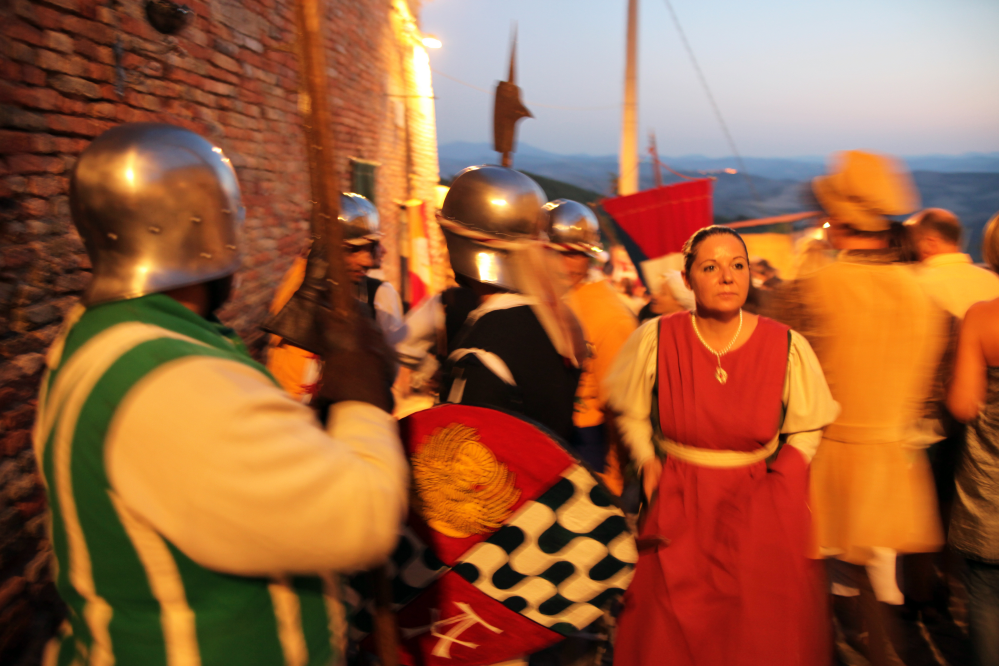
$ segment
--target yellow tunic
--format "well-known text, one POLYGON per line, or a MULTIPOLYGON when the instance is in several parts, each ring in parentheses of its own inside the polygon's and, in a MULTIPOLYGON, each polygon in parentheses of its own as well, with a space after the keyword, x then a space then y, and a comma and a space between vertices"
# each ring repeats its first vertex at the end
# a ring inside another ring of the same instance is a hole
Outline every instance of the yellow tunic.
POLYGON ((843 408, 835 422, 827 427, 812 465, 811 482, 812 510, 819 553, 859 564, 868 563, 876 546, 902 552, 931 552, 944 544, 930 468, 925 452, 920 448, 918 428, 931 388, 934 370, 945 340, 945 315, 927 296, 909 266, 885 262, 890 256, 873 252, 843 252, 835 262, 798 281, 796 287, 800 300, 796 323, 811 342, 822 365, 833 397, 843 408))
MULTIPOLYGON (((635 317, 605 280, 582 283, 568 293, 568 304, 582 327, 591 356, 584 364, 577 390, 573 422, 576 427, 590 427, 605 423, 606 391, 603 387, 604 380, 619 351, 637 326, 635 317)), ((607 465, 601 478, 611 491, 620 494, 623 486, 616 446, 612 444, 608 449, 607 465)))

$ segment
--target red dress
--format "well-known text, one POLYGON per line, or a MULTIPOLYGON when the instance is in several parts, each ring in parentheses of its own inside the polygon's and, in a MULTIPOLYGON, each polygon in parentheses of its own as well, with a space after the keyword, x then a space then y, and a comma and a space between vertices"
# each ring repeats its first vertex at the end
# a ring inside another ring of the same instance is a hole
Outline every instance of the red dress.
MULTIPOLYGON (((657 498, 646 517, 641 536, 662 535, 671 541, 668 546, 641 553, 619 622, 615 653, 615 666, 696 665, 820 666, 829 660, 831 649, 821 563, 807 558, 810 535, 808 500, 808 463, 798 450, 784 445, 769 470, 765 461, 729 469, 698 466, 667 455, 657 498)), ((781 426, 783 392, 789 348, 788 328, 762 316, 750 339, 741 347, 721 358, 729 379, 724 385, 715 380, 716 358, 698 340, 687 312, 661 319, 658 358, 659 416, 664 437, 688 446, 719 450, 756 451, 770 442, 781 426)))

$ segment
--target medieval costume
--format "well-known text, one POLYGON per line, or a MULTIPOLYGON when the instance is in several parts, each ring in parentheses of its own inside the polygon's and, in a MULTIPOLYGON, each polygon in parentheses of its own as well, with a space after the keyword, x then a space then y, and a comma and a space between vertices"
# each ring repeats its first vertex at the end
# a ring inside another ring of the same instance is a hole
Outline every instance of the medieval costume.
MULTIPOLYGON (((307 404, 311 403, 320 384, 321 364, 317 354, 288 343, 276 335, 270 335, 266 356, 268 369, 287 392, 301 402, 307 404)), ((376 322, 389 345, 394 345, 405 336, 401 298, 391 283, 361 274, 353 286, 361 311, 376 322)), ((346 251, 371 252, 372 260, 379 251, 378 244, 382 234, 379 230, 380 222, 377 210, 369 200, 355 193, 343 193, 340 197, 340 211, 339 220, 344 229, 344 247, 346 251)), ((309 252, 295 259, 276 290, 270 309, 272 315, 279 313, 303 285, 309 265, 308 257, 315 248, 309 248, 309 252)), ((322 252, 318 260, 326 261, 322 252)))
POLYGON ((441 396, 445 401, 463 404, 486 406, 525 416, 567 441, 571 433, 575 393, 580 371, 557 351, 532 308, 535 299, 519 294, 506 293, 493 296, 469 315, 450 355, 441 389, 441 396))
POLYGON ((407 504, 407 471, 394 418, 356 392, 330 409, 330 435, 321 430, 312 411, 289 398, 247 351, 239 337, 210 314, 226 300, 231 277, 241 264, 236 235, 243 209, 238 181, 222 150, 192 132, 168 125, 142 123, 117 126, 96 139, 81 155, 74 169, 71 192, 72 213, 94 267, 94 279, 48 352, 34 435, 35 453, 46 484, 57 588, 68 610, 67 627, 51 645, 45 663, 138 665, 180 663, 209 666, 298 664, 320 666, 341 658, 345 641, 345 613, 335 572, 365 568, 384 559, 394 545, 407 504))
POLYGON ((575 391, 586 350, 581 328, 563 299, 555 259, 545 246, 542 209, 545 194, 531 178, 512 169, 490 166, 465 168, 453 181, 438 218, 447 244, 452 267, 459 281, 478 295, 478 305, 468 316, 448 353, 440 393, 441 401, 489 407, 519 414, 545 427, 565 441, 570 435, 575 391))
POLYGON ((636 327, 635 317, 620 300, 617 293, 593 266, 603 248, 598 219, 589 207, 573 200, 556 199, 543 206, 547 219, 548 246, 560 255, 565 280, 569 287, 565 299, 581 326, 586 340, 588 356, 584 362, 576 397, 572 432, 569 442, 574 454, 589 465, 614 494, 620 496, 624 486, 620 466, 619 444, 608 426, 605 410, 606 397, 603 385, 607 372, 621 347, 636 327))
POLYGON ((802 336, 762 316, 747 343, 725 356, 726 383, 717 379, 716 357, 697 339, 690 313, 680 312, 644 323, 623 347, 608 379, 608 404, 619 413, 623 440, 640 466, 654 457, 659 446, 665 453, 662 477, 641 528, 639 562, 621 614, 615 656, 615 664, 790 664, 809 666, 824 663, 830 655, 821 571, 808 556, 811 523, 808 506, 808 467, 823 429, 839 413, 814 354, 802 336))

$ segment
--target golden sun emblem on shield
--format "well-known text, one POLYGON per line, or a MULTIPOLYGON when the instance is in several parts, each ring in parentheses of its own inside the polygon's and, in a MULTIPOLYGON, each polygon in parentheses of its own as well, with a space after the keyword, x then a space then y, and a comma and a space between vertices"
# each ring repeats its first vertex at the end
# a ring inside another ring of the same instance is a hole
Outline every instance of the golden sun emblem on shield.
POLYGON ((414 507, 432 528, 448 536, 462 538, 495 530, 508 518, 521 493, 514 485, 514 476, 479 439, 475 429, 454 422, 446 427, 434 430, 419 453, 415 454, 412 459, 414 485, 414 507))

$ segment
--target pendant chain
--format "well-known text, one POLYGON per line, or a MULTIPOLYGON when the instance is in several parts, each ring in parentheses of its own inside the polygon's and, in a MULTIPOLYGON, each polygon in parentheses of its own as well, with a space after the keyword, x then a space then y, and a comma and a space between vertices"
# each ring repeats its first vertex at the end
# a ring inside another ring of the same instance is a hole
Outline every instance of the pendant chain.
POLYGON ((743 312, 740 307, 739 314, 739 325, 735 335, 727 346, 720 351, 714 350, 705 340, 698 328, 696 321, 696 316, 694 312, 691 313, 691 320, 696 335, 703 346, 710 352, 716 356, 718 366, 715 372, 716 379, 722 384, 726 384, 728 374, 721 366, 721 356, 727 354, 740 336, 743 323, 743 312))

